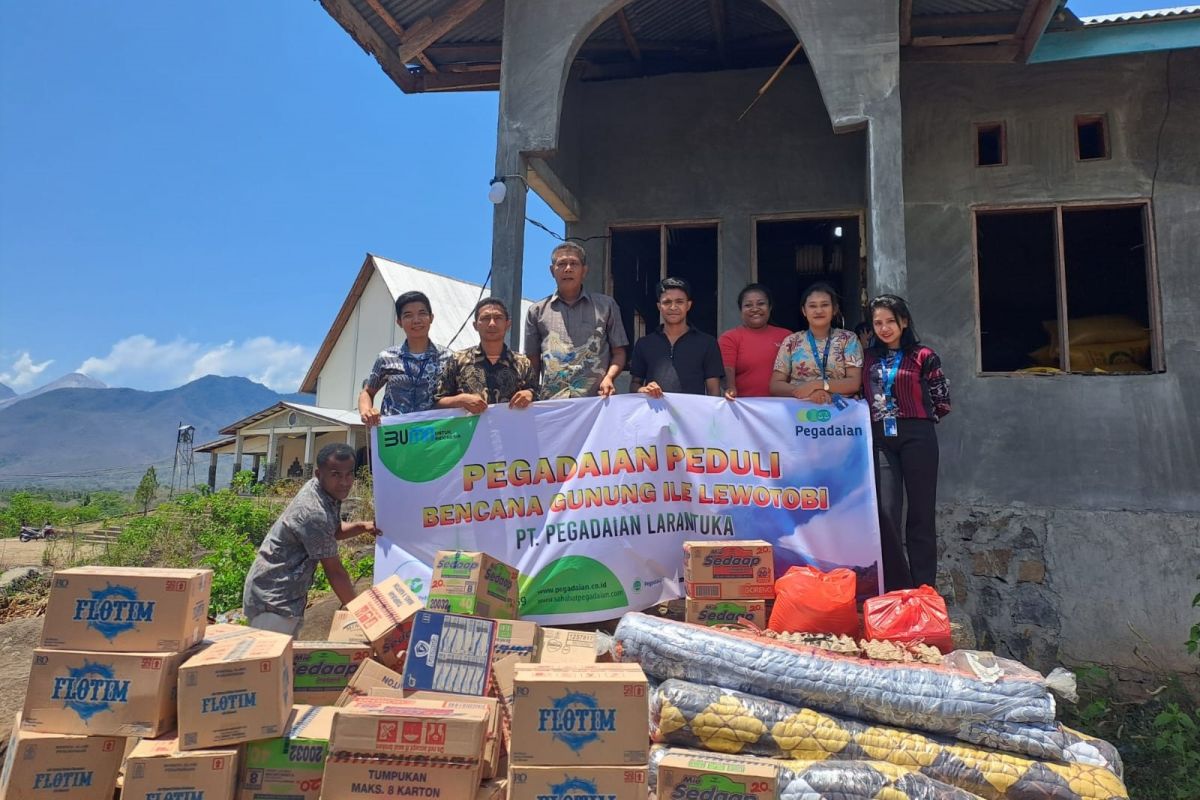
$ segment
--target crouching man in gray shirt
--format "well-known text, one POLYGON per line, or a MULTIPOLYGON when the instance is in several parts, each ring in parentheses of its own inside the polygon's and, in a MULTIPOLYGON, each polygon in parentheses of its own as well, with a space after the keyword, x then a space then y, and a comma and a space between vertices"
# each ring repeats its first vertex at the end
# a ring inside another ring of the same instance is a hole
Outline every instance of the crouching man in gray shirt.
POLYGON ((373 521, 342 522, 340 516, 341 503, 350 493, 354 479, 355 457, 353 449, 345 444, 331 444, 322 448, 317 456, 315 476, 304 485, 273 525, 262 543, 244 584, 243 609, 252 627, 296 636, 300 630, 317 563, 322 565, 331 586, 344 605, 356 596, 352 582, 339 556, 337 541, 365 533, 380 534, 373 521))

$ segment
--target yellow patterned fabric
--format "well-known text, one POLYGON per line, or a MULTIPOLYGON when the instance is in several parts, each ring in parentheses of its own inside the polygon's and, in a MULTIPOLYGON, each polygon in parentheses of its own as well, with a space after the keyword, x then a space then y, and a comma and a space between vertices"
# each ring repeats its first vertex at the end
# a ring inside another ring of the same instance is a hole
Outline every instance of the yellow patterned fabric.
POLYGON ((858 721, 727 690, 668 679, 655 690, 651 704, 651 731, 655 741, 686 747, 699 747, 712 752, 752 754, 809 761, 842 760, 871 760, 910 770, 991 800, 1122 800, 1129 796, 1120 778, 1107 769, 1090 765, 1053 763, 968 745, 952 739, 858 721))

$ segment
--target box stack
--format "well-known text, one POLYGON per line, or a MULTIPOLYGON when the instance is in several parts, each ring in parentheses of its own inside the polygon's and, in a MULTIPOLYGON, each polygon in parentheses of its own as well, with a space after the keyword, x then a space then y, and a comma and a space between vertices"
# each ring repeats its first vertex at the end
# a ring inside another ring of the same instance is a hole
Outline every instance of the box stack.
POLYGON ((241 773, 238 800, 277 800, 284 797, 293 800, 316 800, 320 797, 322 780, 336 708, 295 704, 284 735, 276 738, 256 741, 246 744, 241 773))
POLYGON ((685 621, 708 626, 733 625, 743 619, 759 627, 765 627, 767 620, 766 601, 774 596, 774 565, 772 544, 761 540, 747 540, 732 542, 717 542, 705 540, 684 542, 685 621))
POLYGON ((12 739, 2 779, 5 797, 37 799, 62 796, 67 790, 76 800, 111 797, 126 749, 125 737, 156 737, 170 734, 177 724, 177 682, 179 671, 205 637, 212 576, 211 570, 81 567, 57 571, 53 576, 40 647, 35 649, 24 707, 12 739))
POLYGON ((512 731, 509 756, 509 800, 535 800, 540 797, 573 795, 606 797, 615 800, 645 800, 648 793, 647 679, 639 665, 622 663, 571 666, 518 664, 515 668, 512 731))
POLYGON ((482 552, 450 551, 439 551, 435 557, 427 606, 429 610, 471 615, 496 619, 513 619, 518 616, 519 594, 519 571, 482 552))

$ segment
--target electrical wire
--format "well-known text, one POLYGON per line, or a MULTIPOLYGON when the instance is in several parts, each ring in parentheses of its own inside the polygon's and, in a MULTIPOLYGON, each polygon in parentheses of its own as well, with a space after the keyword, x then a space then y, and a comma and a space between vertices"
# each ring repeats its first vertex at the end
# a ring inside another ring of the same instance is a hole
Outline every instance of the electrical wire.
POLYGON ((1171 108, 1172 97, 1171 86, 1171 70, 1174 51, 1168 51, 1166 58, 1165 77, 1165 96, 1164 110, 1156 138, 1155 159, 1154 169, 1152 175, 1150 197, 1153 202, 1155 194, 1157 179, 1161 162, 1161 151, 1162 141, 1171 108))

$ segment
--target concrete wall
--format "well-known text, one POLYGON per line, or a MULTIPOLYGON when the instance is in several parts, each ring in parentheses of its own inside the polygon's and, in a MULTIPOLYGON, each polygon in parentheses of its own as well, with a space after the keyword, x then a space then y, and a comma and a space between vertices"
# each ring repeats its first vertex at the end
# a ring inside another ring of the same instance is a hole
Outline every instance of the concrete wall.
POLYGON ((1038 65, 906 65, 902 75, 909 296, 921 333, 941 354, 951 381, 955 411, 940 427, 944 592, 958 599, 987 635, 984 640, 1044 666, 1047 660, 1092 661, 1152 672, 1142 656, 1152 652, 1159 667, 1195 671, 1181 648, 1194 615, 1190 605, 1200 567, 1200 341, 1198 259, 1200 235, 1200 51, 1179 51, 1170 56, 1171 104, 1165 124, 1168 55, 1158 54, 1038 65), (1152 197, 1166 372, 1155 375, 982 376, 978 374, 971 205, 1152 197), (1112 159, 1081 164, 1074 156, 1074 116, 1095 111, 1109 114, 1112 159), (1009 167, 980 169, 973 166, 973 122, 1007 121, 1009 167))
POLYGON ((403 333, 395 321, 394 299, 377 270, 372 275, 350 318, 344 327, 321 371, 317 389, 317 405, 323 408, 355 410, 361 386, 381 350, 403 340, 403 333))
MULTIPOLYGON (((801 212, 862 210, 866 204, 865 133, 834 134, 811 68, 800 64, 787 70, 741 123, 736 119, 771 73, 771 69, 671 75, 635 80, 567 85, 559 151, 551 163, 580 203, 581 219, 568 227, 570 236, 603 236, 611 223, 720 219, 720 330, 737 325, 736 294, 750 279, 752 216, 801 212)), ((588 241, 589 261, 598 266, 608 263, 604 239, 588 241)), ((597 290, 603 286, 603 269, 592 269, 588 280, 597 290)))

